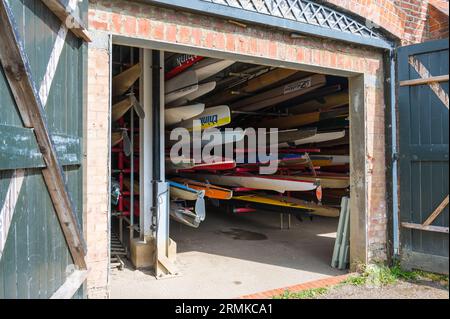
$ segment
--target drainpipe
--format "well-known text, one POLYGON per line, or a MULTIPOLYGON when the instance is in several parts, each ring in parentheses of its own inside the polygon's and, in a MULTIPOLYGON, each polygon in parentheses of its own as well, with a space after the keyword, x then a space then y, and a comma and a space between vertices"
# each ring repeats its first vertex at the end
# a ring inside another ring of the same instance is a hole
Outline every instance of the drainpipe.
POLYGON ((396 53, 394 48, 385 51, 384 57, 385 65, 385 82, 384 89, 385 93, 386 115, 386 125, 385 129, 386 137, 386 153, 387 203, 388 221, 387 225, 388 229, 387 244, 389 264, 392 264, 397 258, 399 254, 399 216, 398 193, 398 155, 397 132, 396 81, 396 53))

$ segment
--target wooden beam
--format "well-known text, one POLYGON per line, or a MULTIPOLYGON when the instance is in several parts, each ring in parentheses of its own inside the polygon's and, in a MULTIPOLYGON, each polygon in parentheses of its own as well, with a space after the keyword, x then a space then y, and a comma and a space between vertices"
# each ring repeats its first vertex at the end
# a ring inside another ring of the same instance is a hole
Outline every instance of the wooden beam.
POLYGON ((85 270, 75 270, 72 274, 68 276, 63 284, 49 299, 71 299, 79 289, 86 279, 89 271, 85 270))
POLYGON ((86 29, 83 23, 78 16, 76 16, 72 10, 68 7, 62 4, 60 0, 40 0, 66 25, 66 27, 70 30, 78 37, 82 39, 87 42, 91 42, 92 41, 89 34, 86 29))
POLYGON ((66 186, 62 170, 58 160, 55 148, 48 132, 46 118, 32 75, 28 59, 24 50, 24 45, 19 36, 16 23, 9 3, 5 0, 0 0, 0 42, 2 46, 0 53, 0 61, 20 114, 26 126, 33 128, 38 146, 42 154, 46 168, 41 170, 68 246, 75 264, 81 269, 86 269, 86 263, 84 258, 86 251, 84 240, 74 213, 73 205, 66 186))
POLYGON ((442 202, 435 210, 427 219, 423 224, 424 226, 428 226, 432 224, 433 222, 437 217, 444 209, 449 203, 449 195, 447 195, 445 199, 442 202))
POLYGON ((440 76, 435 76, 427 78, 421 78, 417 79, 400 81, 400 86, 409 86, 422 85, 426 84, 444 82, 449 81, 449 75, 442 75, 440 76))
POLYGON ((415 229, 420 230, 433 232, 448 233, 449 233, 449 227, 433 226, 425 226, 421 224, 419 224, 403 222, 402 224, 401 222, 402 227, 411 229, 415 229))

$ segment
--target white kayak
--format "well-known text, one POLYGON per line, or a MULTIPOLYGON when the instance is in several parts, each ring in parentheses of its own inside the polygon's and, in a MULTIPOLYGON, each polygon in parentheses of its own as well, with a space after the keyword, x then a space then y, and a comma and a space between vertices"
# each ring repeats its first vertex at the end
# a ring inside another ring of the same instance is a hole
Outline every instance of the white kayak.
POLYGON ((314 182, 289 179, 289 177, 284 178, 267 176, 261 175, 257 176, 249 175, 223 175, 201 174, 196 174, 195 178, 214 184, 235 187, 242 187, 260 190, 268 190, 283 193, 287 191, 308 191, 316 189, 316 186, 314 182))
POLYGON ((204 129, 223 126, 229 124, 231 121, 231 113, 229 107, 225 105, 221 105, 223 106, 218 106, 207 108, 200 114, 192 119, 181 122, 179 126, 185 128, 189 130, 193 130, 194 128, 194 121, 200 121, 200 126, 195 127, 196 129, 200 129, 204 130, 204 129))
MULTIPOLYGON (((301 145, 324 142, 339 139, 345 137, 345 130, 341 131, 335 132, 319 133, 318 133, 312 136, 297 140, 290 144, 295 144, 296 146, 301 145)), ((289 147, 289 143, 282 143, 278 146, 281 147, 289 147)))
POLYGON ((173 125, 192 118, 202 113, 205 109, 205 104, 196 104, 192 105, 170 108, 165 110, 165 124, 169 126, 173 125))
POLYGON ((194 65, 192 69, 193 69, 196 74, 197 77, 199 82, 204 80, 222 71, 236 62, 232 61, 224 60, 221 60, 209 58, 207 59, 201 60, 201 61, 194 65))
POLYGON ((165 95, 164 99, 165 105, 170 105, 174 101, 184 97, 185 96, 198 90, 198 84, 194 84, 194 85, 180 89, 176 91, 174 91, 165 95))
POLYGON ((214 90, 216 86, 216 82, 212 81, 214 82, 210 82, 203 84, 198 85, 198 89, 195 91, 186 95, 183 97, 174 101, 175 102, 171 102, 171 106, 179 106, 184 105, 199 98, 204 95, 214 90))
POLYGON ((168 104, 198 90, 198 81, 196 73, 193 71, 186 71, 175 77, 165 82, 165 104, 168 104))

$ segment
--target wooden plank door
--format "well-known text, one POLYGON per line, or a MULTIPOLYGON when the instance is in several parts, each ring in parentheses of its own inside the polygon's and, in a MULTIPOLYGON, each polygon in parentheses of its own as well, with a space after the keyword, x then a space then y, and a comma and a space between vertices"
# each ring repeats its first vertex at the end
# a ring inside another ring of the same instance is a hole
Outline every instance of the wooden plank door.
POLYGON ((449 239, 449 210, 448 205, 449 183, 449 101, 448 94, 449 52, 447 39, 418 44, 399 48, 397 53, 399 86, 398 92, 399 144, 400 214, 400 250, 401 262, 405 268, 423 270, 441 273, 448 273, 449 239))

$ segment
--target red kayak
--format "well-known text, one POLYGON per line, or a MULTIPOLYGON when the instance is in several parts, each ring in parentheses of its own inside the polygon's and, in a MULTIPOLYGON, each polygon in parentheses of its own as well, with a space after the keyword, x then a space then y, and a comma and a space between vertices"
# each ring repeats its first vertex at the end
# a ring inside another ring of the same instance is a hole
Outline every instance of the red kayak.
POLYGON ((227 161, 225 161, 214 163, 206 163, 195 165, 194 167, 187 169, 183 170, 183 169, 179 170, 179 172, 185 172, 206 171, 219 171, 230 170, 236 168, 236 162, 231 160, 227 161))
POLYGON ((182 72, 193 65, 200 61, 204 59, 204 57, 193 55, 186 54, 182 54, 175 59, 172 65, 169 66, 170 71, 168 71, 165 75, 165 80, 169 80, 182 72))

